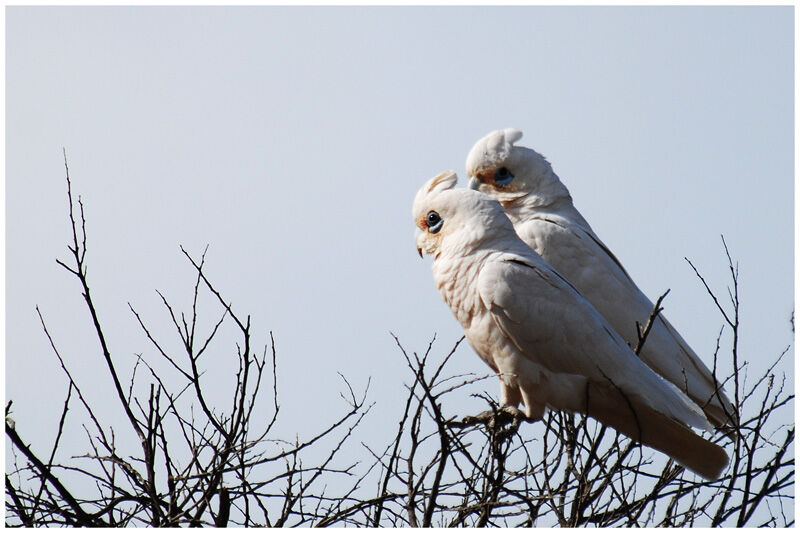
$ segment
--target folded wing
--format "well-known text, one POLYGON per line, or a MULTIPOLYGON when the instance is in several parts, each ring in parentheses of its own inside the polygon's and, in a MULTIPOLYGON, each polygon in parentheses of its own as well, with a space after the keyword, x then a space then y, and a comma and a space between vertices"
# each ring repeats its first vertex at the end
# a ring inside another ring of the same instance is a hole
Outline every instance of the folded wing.
POLYGON ((488 263, 481 271, 478 281, 480 295, 494 322, 536 371, 520 380, 520 387, 530 389, 522 392, 555 409, 586 414, 632 438, 667 454, 690 469, 707 478, 717 478, 729 460, 723 449, 695 434, 688 426, 711 429, 700 409, 673 385, 660 377, 644 364, 598 312, 565 280, 542 260, 507 254, 502 259, 488 263))

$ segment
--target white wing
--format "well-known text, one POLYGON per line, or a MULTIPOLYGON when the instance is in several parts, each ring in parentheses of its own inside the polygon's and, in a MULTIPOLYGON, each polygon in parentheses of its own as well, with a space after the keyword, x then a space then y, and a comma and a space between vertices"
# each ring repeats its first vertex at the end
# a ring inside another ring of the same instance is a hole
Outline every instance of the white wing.
POLYGON ((729 460, 723 450, 692 432, 686 425, 708 428, 708 424, 699 409, 674 386, 668 383, 643 364, 593 307, 558 274, 545 264, 527 257, 505 254, 502 259, 485 264, 478 277, 478 289, 483 303, 491 313, 494 321, 529 364, 527 373, 518 377, 524 397, 531 397, 556 409, 585 413, 645 444, 666 453, 689 468, 708 478, 717 477, 729 460))
MULTIPOLYGON (((635 346, 637 341, 636 321, 644 326, 653 308, 653 304, 634 282, 617 259, 589 227, 555 214, 540 215, 515 225, 516 230, 522 239, 539 253, 554 268, 574 284, 580 292, 608 321, 611 325, 630 345, 635 346)), ((726 412, 736 420, 736 410, 718 386, 711 372, 663 315, 659 315, 653 326, 641 353, 642 360, 660 375, 678 387, 703 409, 707 417, 719 428, 729 422, 726 412)))

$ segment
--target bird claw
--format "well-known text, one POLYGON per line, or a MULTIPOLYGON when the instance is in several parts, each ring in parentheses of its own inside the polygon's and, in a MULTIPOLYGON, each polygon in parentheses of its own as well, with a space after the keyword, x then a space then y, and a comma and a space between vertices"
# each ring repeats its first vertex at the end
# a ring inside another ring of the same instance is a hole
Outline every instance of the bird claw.
POLYGON ((517 408, 512 406, 504 406, 497 410, 490 410, 484 411, 476 415, 466 416, 458 425, 463 427, 481 424, 485 425, 489 430, 493 432, 497 431, 497 435, 502 441, 516 433, 522 421, 529 421, 524 413, 517 408))
MULTIPOLYGON (((504 406, 499 413, 510 417, 509 425, 506 427, 499 430, 497 435, 500 440, 505 440, 517 433, 519 426, 522 421, 527 421, 528 419, 525 414, 516 407, 512 406, 504 406)), ((498 415, 498 420, 496 421, 503 423, 498 415)))

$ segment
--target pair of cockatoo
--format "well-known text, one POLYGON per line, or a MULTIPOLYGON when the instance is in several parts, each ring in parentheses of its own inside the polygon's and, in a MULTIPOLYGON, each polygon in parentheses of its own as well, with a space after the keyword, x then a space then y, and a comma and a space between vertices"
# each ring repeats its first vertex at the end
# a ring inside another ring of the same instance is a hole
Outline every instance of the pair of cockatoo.
POLYGON ((738 423, 736 411, 709 370, 664 317, 658 315, 638 357, 631 348, 638 340, 637 323, 645 324, 654 307, 576 209, 568 191, 544 157, 533 150, 513 144, 523 135, 516 129, 496 130, 477 142, 466 159, 470 189, 456 189, 457 175, 449 170, 429 180, 417 193, 412 212, 419 231, 416 241, 418 252, 434 255, 433 274, 438 289, 464 329, 465 335, 474 350, 499 376, 502 409, 517 414, 520 402, 528 420, 542 419, 546 408, 584 413, 638 441, 663 452, 705 478, 717 478, 729 461, 724 450, 693 432, 691 426, 712 432, 714 427, 728 431, 738 423))

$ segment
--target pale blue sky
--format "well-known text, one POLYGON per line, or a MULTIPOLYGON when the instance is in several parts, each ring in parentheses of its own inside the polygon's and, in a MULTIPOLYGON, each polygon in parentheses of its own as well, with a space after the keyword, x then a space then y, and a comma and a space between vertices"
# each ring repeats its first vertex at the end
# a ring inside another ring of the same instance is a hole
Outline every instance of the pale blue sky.
MULTIPOLYGON (((516 127, 525 133, 522 143, 544 153, 571 192, 576 205, 651 299, 671 287, 665 313, 700 355, 709 362, 722 321, 683 257, 689 257, 723 295, 728 278, 720 233, 740 263, 742 312, 741 355, 760 369, 792 341, 789 319, 793 309, 794 79, 793 8, 513 8, 6 8, 6 229, 6 387, 24 435, 50 434, 67 388, 33 309, 38 303, 56 340, 80 380, 87 383, 104 371, 77 284, 54 260, 66 257, 68 233, 62 146, 67 150, 75 191, 84 198, 88 226, 90 283, 118 364, 130 367, 135 353, 154 354, 127 307, 128 301, 165 336, 173 336, 154 289, 188 304, 193 275, 178 246, 199 254, 208 243, 208 274, 241 314, 251 313, 260 343, 273 331, 277 344, 281 395, 287 433, 313 431, 333 414, 296 418, 299 414, 338 407, 339 371, 361 388, 371 376, 376 415, 368 419, 363 439, 381 445, 392 437, 397 398, 410 374, 388 331, 413 350, 423 350, 435 331, 445 352, 462 333, 432 284, 429 259, 419 260, 413 245, 412 198, 423 181, 445 169, 456 169, 464 185, 464 160, 473 142, 495 128, 516 127)), ((487 370, 465 343, 454 368, 483 373, 487 370)))

